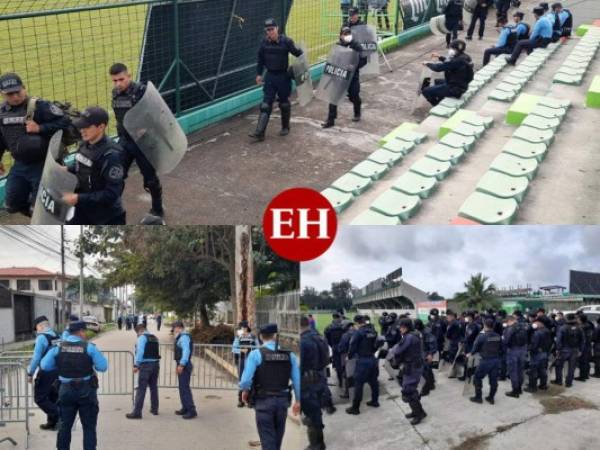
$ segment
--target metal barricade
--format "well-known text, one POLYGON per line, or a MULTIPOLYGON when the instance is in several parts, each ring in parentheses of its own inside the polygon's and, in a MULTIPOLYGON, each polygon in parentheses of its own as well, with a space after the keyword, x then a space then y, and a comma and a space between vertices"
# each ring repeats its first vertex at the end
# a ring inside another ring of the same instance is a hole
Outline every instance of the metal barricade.
MULTIPOLYGON (((234 355, 232 345, 222 344, 194 344, 192 360, 193 369, 190 384, 192 389, 225 390, 238 390, 238 382, 242 360, 234 355)), ((174 359, 174 345, 160 344, 161 362, 159 381, 159 386, 166 388, 176 388, 178 384, 176 369, 177 365, 174 359)), ((253 347, 242 347, 242 350, 250 351, 253 347)))
POLYGON ((99 387, 98 392, 99 395, 131 395, 133 404, 135 389, 135 376, 133 371, 134 365, 134 354, 130 351, 102 351, 108 362, 108 370, 105 372, 98 372, 99 387))
MULTIPOLYGON (((29 426, 29 419, 31 395, 26 369, 22 363, 7 361, 0 361, 0 426, 4 426, 9 423, 24 423, 26 432, 26 443, 25 447, 28 448, 30 431, 29 426)), ((14 443, 15 441, 9 437, 8 440, 14 443)))

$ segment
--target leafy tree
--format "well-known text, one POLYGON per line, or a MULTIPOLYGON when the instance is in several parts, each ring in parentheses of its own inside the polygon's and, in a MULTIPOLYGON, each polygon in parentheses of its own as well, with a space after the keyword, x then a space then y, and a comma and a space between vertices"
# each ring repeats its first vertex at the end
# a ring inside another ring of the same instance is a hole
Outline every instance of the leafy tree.
POLYGON ((493 283, 487 284, 488 280, 488 277, 483 276, 481 272, 471 276, 471 277, 468 281, 464 283, 465 291, 455 294, 454 300, 460 302, 461 306, 466 309, 475 309, 480 311, 491 308, 496 309, 500 307, 501 303, 495 294, 496 288, 493 283))

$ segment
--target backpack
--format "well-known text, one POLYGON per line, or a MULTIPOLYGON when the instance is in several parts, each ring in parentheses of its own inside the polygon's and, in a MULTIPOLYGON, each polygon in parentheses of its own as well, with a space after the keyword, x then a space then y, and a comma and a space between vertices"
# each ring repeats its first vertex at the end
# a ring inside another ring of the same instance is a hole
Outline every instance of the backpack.
POLYGON ((318 350, 318 361, 317 370, 322 370, 326 368, 330 363, 329 346, 325 340, 321 335, 317 334, 313 334, 312 338, 316 345, 318 350))
MULTIPOLYGON (((63 112, 65 117, 69 120, 69 124, 66 129, 63 130, 62 143, 66 147, 76 144, 81 140, 81 135, 78 129, 73 124, 73 119, 80 117, 81 113, 70 104, 72 103, 63 103, 56 101, 50 103, 59 109, 63 112)), ((30 97, 27 107, 26 116, 26 120, 33 120, 33 118, 37 102, 40 99, 36 97, 30 97)))

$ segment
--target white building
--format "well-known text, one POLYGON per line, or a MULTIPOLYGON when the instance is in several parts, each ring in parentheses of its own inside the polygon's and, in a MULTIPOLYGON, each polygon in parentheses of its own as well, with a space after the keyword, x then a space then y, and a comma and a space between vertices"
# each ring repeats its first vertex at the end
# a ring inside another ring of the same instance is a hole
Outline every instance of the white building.
MULTIPOLYGON (((34 293, 60 298, 63 284, 60 273, 54 273, 35 267, 12 267, 8 268, 0 268, 0 285, 15 291, 34 293)), ((76 277, 67 275, 65 282, 67 283, 76 277)))

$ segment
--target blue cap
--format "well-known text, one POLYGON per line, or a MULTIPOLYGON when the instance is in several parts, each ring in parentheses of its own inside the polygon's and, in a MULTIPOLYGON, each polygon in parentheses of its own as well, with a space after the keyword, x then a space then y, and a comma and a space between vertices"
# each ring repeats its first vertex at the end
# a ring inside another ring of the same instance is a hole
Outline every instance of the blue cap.
POLYGON ((76 315, 70 315, 69 317, 69 321, 72 322, 74 322, 79 321, 79 317, 76 315))
POLYGON ((260 328, 260 333, 263 334, 273 334, 278 333, 278 327, 276 323, 273 323, 265 325, 264 326, 260 328))
POLYGON ((74 333, 81 330, 85 330, 87 327, 85 322, 83 321, 77 321, 70 323, 68 329, 69 333, 74 333))

